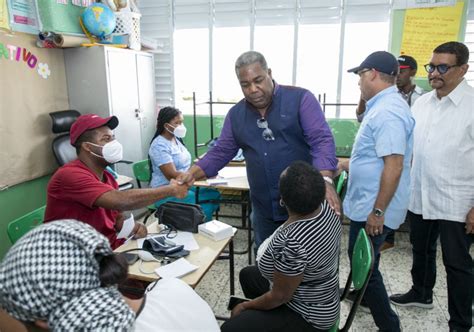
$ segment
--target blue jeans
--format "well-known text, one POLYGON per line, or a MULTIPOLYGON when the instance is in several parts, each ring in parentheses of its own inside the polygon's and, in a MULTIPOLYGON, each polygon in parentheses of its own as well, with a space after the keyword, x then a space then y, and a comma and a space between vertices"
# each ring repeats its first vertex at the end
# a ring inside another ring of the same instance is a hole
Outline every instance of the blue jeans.
MULTIPOLYGON (((371 311, 375 323, 380 330, 381 331, 400 331, 400 322, 398 316, 392 309, 390 305, 388 296, 384 285, 383 278, 379 270, 380 252, 380 248, 391 229, 385 226, 383 227, 383 233, 377 236, 370 236, 371 241, 374 249, 374 268, 367 288, 363 299, 364 299, 371 311)), ((366 222, 356 222, 351 220, 350 226, 348 256, 351 261, 352 257, 352 254, 357 236, 360 230, 365 227, 366 222)))
POLYGON ((465 223, 443 220, 426 220, 421 216, 408 211, 408 217, 410 221, 410 240, 412 244, 413 262, 411 271, 413 283, 412 289, 423 299, 431 299, 436 279, 436 261, 437 239, 440 237, 443 260, 447 275, 448 310, 450 317, 448 324, 451 330, 462 331, 469 331, 472 325, 472 308, 474 289, 473 261, 469 251, 474 238, 472 234, 465 234, 465 223))
POLYGON ((252 211, 250 217, 252 223, 253 231, 254 229, 255 243, 256 245, 255 250, 257 250, 261 243, 267 238, 274 233, 275 230, 287 220, 275 221, 272 219, 265 218, 262 212, 261 212, 256 209, 254 204, 252 204, 252 211))

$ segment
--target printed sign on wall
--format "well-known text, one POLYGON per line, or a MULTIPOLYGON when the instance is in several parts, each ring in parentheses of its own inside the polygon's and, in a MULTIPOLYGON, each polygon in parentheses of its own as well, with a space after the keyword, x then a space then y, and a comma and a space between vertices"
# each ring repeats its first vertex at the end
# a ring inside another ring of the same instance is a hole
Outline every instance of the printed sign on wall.
MULTIPOLYGON (((401 46, 401 54, 407 54, 414 57, 417 61, 420 67, 429 62, 434 48, 439 45, 445 42, 459 40, 459 35, 462 15, 464 6, 464 2, 458 2, 455 6, 447 7, 412 9, 406 10, 403 34, 401 46)), ((420 69, 417 73, 417 77, 426 77, 426 73, 420 69)))
POLYGON ((38 26, 36 4, 35 6, 36 1, 28 0, 8 0, 8 6, 10 21, 10 25, 12 30, 22 32, 33 34, 37 34, 39 31, 38 26))

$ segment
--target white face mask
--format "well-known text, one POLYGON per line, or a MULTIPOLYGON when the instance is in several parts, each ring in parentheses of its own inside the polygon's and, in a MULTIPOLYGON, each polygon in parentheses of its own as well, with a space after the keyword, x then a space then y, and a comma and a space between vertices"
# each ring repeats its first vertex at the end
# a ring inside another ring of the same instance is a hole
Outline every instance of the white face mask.
POLYGON ((91 151, 92 154, 96 156, 104 159, 108 162, 112 164, 116 163, 121 160, 123 159, 123 147, 120 142, 116 141, 118 140, 114 140, 110 142, 109 142, 104 145, 103 146, 88 142, 88 143, 98 147, 102 147, 102 156, 98 155, 91 151))
POLYGON ((170 124, 168 125, 175 129, 174 130, 172 133, 171 131, 167 129, 168 131, 169 132, 175 136, 175 137, 180 138, 184 138, 186 134, 187 130, 187 129, 184 125, 184 124, 179 125, 175 127, 170 124))

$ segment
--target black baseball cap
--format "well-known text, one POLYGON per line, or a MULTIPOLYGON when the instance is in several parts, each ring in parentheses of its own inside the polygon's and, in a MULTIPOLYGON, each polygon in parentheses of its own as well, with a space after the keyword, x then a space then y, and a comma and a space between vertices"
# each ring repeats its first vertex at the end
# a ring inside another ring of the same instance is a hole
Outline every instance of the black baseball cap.
POLYGON ((416 60, 412 57, 407 55, 400 55, 397 59, 401 70, 402 69, 408 68, 417 70, 417 64, 416 60))
POLYGON ((396 76, 399 71, 399 65, 397 59, 391 53, 384 51, 378 51, 371 54, 358 66, 348 70, 348 72, 356 73, 357 74, 360 70, 365 69, 374 69, 378 71, 392 76, 396 76))

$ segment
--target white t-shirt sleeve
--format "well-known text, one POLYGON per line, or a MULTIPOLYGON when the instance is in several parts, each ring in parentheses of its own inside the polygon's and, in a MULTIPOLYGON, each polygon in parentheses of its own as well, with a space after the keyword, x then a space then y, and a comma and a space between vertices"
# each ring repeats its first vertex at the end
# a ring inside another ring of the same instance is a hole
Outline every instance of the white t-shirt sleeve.
POLYGON ((220 331, 213 312, 209 305, 188 285, 179 279, 173 278, 162 278, 146 295, 146 299, 144 307, 136 319, 134 327, 134 331, 165 331, 169 332, 184 331, 220 331))

